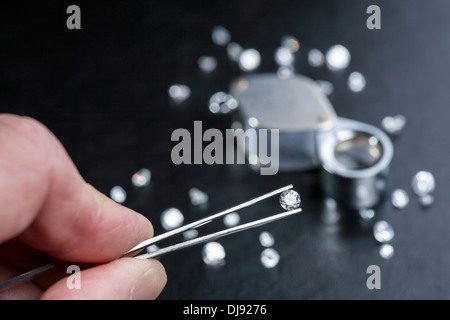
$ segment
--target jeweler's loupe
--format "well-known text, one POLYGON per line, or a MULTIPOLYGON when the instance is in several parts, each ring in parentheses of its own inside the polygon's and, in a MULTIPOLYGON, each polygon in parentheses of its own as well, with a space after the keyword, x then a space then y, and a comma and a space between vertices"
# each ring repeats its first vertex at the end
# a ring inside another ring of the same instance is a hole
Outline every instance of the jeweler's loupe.
POLYGON ((389 167, 393 154, 392 143, 387 135, 375 127, 365 123, 338 117, 327 97, 313 80, 300 74, 286 79, 281 79, 275 74, 249 74, 231 81, 230 92, 239 102, 237 121, 244 130, 251 128, 279 129, 279 170, 293 172, 319 168, 323 187, 325 194, 337 200, 339 204, 353 209, 372 208, 380 202, 386 192, 389 167))

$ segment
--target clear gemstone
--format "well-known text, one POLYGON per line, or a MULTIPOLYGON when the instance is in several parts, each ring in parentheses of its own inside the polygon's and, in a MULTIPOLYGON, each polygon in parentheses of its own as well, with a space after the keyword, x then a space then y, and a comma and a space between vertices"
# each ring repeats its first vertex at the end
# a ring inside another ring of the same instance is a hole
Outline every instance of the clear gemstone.
POLYGON ((394 207, 398 209, 402 209, 406 207, 409 203, 409 197, 406 191, 402 189, 397 189, 393 191, 391 195, 391 201, 394 207))
POLYGON ((433 195, 429 194, 425 194, 425 195, 419 197, 419 201, 420 205, 424 207, 428 207, 432 205, 434 203, 434 199, 433 195))
POLYGON ((294 68, 291 66, 280 66, 277 71, 277 74, 278 78, 282 79, 282 80, 290 78, 294 76, 294 68))
POLYGON ((316 49, 311 49, 308 53, 308 62, 310 66, 314 67, 318 67, 322 66, 325 62, 325 57, 323 53, 320 50, 316 49))
POLYGON ((230 94, 220 91, 215 93, 210 97, 209 104, 209 110, 213 113, 228 113, 238 107, 238 101, 230 94))
POLYGON ((278 65, 283 66, 288 66, 293 64, 295 60, 295 57, 289 49, 285 47, 280 47, 276 49, 275 54, 275 61, 278 65))
POLYGON ((238 225, 240 222, 240 216, 237 212, 233 212, 224 216, 223 221, 226 227, 232 227, 238 225))
POLYGON ((406 118, 402 115, 397 115, 395 116, 387 116, 382 120, 381 125, 382 127, 388 134, 397 135, 401 133, 406 124, 406 118))
POLYGON ((349 75, 347 83, 349 89, 354 92, 358 92, 363 91, 366 85, 366 80, 364 76, 361 73, 357 72, 353 72, 349 75))
POLYGON ((241 53, 242 53, 243 49, 242 46, 237 43, 233 42, 231 42, 226 46, 227 54, 228 58, 232 61, 238 61, 241 53))
POLYGON ((290 190, 286 190, 280 194, 280 198, 279 200, 282 207, 286 210, 291 210, 295 209, 299 207, 301 202, 300 196, 296 191, 290 190))
POLYGON ((146 249, 147 253, 151 253, 156 251, 160 249, 158 245, 154 244, 151 245, 146 247, 146 249))
POLYGON ((231 38, 230 32, 224 27, 222 26, 215 26, 212 30, 211 36, 213 43, 220 46, 224 46, 228 44, 231 38))
POLYGON ((190 200, 192 205, 196 206, 200 206, 204 205, 208 202, 209 198, 208 194, 204 192, 197 188, 190 188, 188 192, 190 200))
POLYGON ((283 37, 281 41, 281 46, 287 48, 292 53, 294 53, 298 51, 300 47, 300 43, 297 38, 294 37, 290 35, 287 35, 283 37))
POLYGON ((364 221, 368 221, 375 217, 375 211, 372 209, 363 208, 359 210, 359 214, 362 220, 364 221))
POLYGON ((262 265, 266 268, 272 268, 276 266, 279 263, 280 257, 279 253, 274 249, 272 248, 265 248, 261 253, 260 258, 262 265))
POLYGON ((179 84, 174 84, 169 87, 168 92, 169 95, 172 100, 176 103, 181 103, 185 101, 189 98, 191 94, 191 90, 190 89, 187 85, 179 84))
POLYGON ((273 236, 270 232, 266 231, 264 231, 260 233, 259 237, 259 241, 262 246, 266 247, 270 247, 274 245, 275 241, 274 237, 273 236))
POLYGON ((348 50, 348 49, 343 46, 338 44, 339 45, 334 45, 328 49, 327 53, 326 54, 326 61, 327 65, 330 70, 336 71, 344 69, 349 65, 351 58, 351 56, 348 50))
POLYGON ((394 230, 392 227, 388 222, 381 220, 374 224, 373 229, 373 233, 376 240, 381 243, 385 243, 390 241, 394 238, 395 232, 394 234, 394 230))
POLYGON ((184 217, 180 210, 176 208, 168 208, 162 212, 160 219, 162 225, 165 230, 171 230, 175 228, 180 227, 183 223, 184 221, 184 217))
POLYGON ((334 90, 334 86, 331 82, 324 80, 316 80, 316 84, 318 85, 320 89, 324 94, 328 96, 328 95, 332 94, 334 90))
POLYGON ((126 191, 120 186, 114 186, 110 191, 110 198, 117 202, 118 203, 122 203, 126 200, 127 196, 126 191))
POLYGON ((189 240, 193 239, 197 237, 199 233, 198 230, 194 229, 190 229, 188 230, 184 232, 183 231, 183 236, 184 240, 189 240))
POLYGON ((209 56, 201 56, 198 60, 198 65, 201 70, 206 73, 207 73, 211 72, 215 70, 217 66, 217 60, 215 57, 209 56))
POLYGON ((380 256, 384 259, 390 259, 393 257, 394 253, 394 249, 392 245, 390 244, 384 244, 380 246, 379 252, 380 256))
POLYGON ((225 264, 225 259, 226 255, 224 247, 219 243, 217 242, 208 242, 203 246, 202 251, 202 258, 205 264, 209 265, 210 266, 221 266, 225 264))
POLYGON ((425 195, 434 191, 435 187, 435 180, 433 174, 427 171, 418 171, 414 176, 412 180, 412 186, 413 190, 417 195, 421 196, 425 195))
POLYGON ((241 53, 239 57, 239 67, 240 67, 242 71, 252 71, 258 68, 261 62, 261 56, 259 52, 255 49, 246 49, 241 52, 241 53))
POLYGON ((133 174, 132 179, 131 178, 133 186, 141 187, 149 185, 151 177, 151 172, 150 170, 146 168, 143 168, 133 174))

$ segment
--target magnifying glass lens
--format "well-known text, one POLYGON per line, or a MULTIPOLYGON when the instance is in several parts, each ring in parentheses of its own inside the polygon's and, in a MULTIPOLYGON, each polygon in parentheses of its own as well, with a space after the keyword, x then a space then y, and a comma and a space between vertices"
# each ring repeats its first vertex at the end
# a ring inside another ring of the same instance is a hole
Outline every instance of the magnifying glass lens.
POLYGON ((378 139, 372 135, 362 132, 357 132, 352 138, 339 142, 335 147, 334 153, 336 160, 348 169, 356 170, 368 168, 377 163, 381 157, 382 153, 382 147, 378 139))

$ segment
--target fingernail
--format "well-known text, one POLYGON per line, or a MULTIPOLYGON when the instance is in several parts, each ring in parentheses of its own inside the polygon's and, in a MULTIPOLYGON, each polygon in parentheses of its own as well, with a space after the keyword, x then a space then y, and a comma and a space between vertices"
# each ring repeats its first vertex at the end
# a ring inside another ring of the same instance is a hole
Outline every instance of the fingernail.
POLYGON ((152 261, 152 265, 136 282, 130 291, 130 300, 152 300, 157 298, 166 284, 166 274, 164 269, 159 262, 155 263, 157 261, 152 261))

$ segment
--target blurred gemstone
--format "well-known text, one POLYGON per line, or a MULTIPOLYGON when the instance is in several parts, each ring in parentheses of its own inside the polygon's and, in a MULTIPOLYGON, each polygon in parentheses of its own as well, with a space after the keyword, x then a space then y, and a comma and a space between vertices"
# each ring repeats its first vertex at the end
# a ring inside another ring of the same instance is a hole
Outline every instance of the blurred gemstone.
POLYGON ((221 266, 225 264, 225 259, 226 255, 224 247, 221 244, 217 242, 209 242, 204 245, 202 249, 202 258, 205 264, 209 265, 210 266, 221 266))
POLYGON ((350 62, 351 58, 351 56, 348 50, 348 49, 343 46, 338 44, 339 45, 334 45, 329 48, 326 54, 326 63, 329 69, 335 71, 341 70, 347 68, 350 62))
POLYGON ((228 58, 232 61, 238 61, 241 53, 242 53, 243 49, 242 46, 237 43, 233 42, 229 42, 231 43, 228 43, 227 48, 226 46, 227 54, 228 58))
POLYGON ((188 230, 184 232, 183 231, 183 236, 184 240, 189 240, 193 239, 197 237, 199 233, 198 234, 198 230, 194 229, 190 229, 188 230))
POLYGON ((393 257, 394 253, 394 249, 392 245, 388 244, 384 244, 380 246, 379 252, 380 256, 384 259, 390 259, 393 257))
POLYGON ((280 66, 277 70, 277 74, 278 78, 282 79, 282 80, 290 78, 294 76, 294 68, 291 66, 280 66))
POLYGON ((232 227, 238 225, 240 221, 240 216, 237 212, 233 212, 224 216, 223 221, 226 227, 232 227))
POLYGON ((276 266, 279 263, 280 257, 279 253, 274 249, 272 248, 267 248, 262 251, 260 258, 262 265, 266 268, 272 268, 276 266))
POLYGON ((358 92, 363 91, 366 85, 366 81, 365 78, 361 73, 357 72, 353 72, 349 75, 347 83, 349 89, 354 92, 358 92))
POLYGON ((200 190, 197 188, 192 188, 188 190, 189 196, 192 205, 197 206, 205 205, 208 201, 209 200, 209 196, 204 192, 200 190))
POLYGON ((176 103, 181 103, 185 101, 189 98, 191 94, 191 90, 190 89, 187 85, 179 84, 174 84, 169 87, 168 93, 171 99, 176 103))
POLYGON ((230 33, 225 27, 221 26, 215 26, 212 30, 211 36, 212 38, 213 43, 220 46, 224 46, 228 44, 231 38, 230 33))
POLYGON ((381 220, 374 224, 373 229, 373 233, 376 240, 381 243, 385 243, 391 241, 394 237, 395 233, 392 227, 388 222, 381 220))
POLYGON ((413 190, 417 195, 421 196, 425 195, 434 191, 435 187, 435 181, 434 177, 430 172, 426 171, 418 171, 413 177, 412 182, 412 186, 413 190))
POLYGON ((276 49, 275 54, 275 61, 278 65, 282 66, 286 66, 291 65, 294 63, 295 59, 294 55, 292 53, 288 48, 284 47, 280 47, 276 49))
POLYGON ((371 220, 375 215, 375 211, 372 209, 363 208, 359 210, 359 214, 362 220, 367 221, 371 220))
POLYGON ((322 66, 325 62, 325 57, 323 53, 320 50, 316 49, 311 49, 308 53, 308 62, 310 66, 314 67, 318 67, 322 66))
POLYGON ((209 56, 201 56, 198 60, 198 65, 201 70, 206 73, 207 73, 211 72, 215 70, 217 66, 217 60, 215 57, 209 56))
POLYGON ((238 107, 238 101, 230 94, 223 92, 220 91, 215 93, 210 97, 209 104, 209 108, 210 112, 215 113, 228 113, 238 107))
POLYGON ((406 191, 402 189, 397 189, 393 191, 391 195, 391 201, 394 207, 398 209, 402 209, 406 207, 409 203, 409 197, 406 191))
POLYGON ((432 205, 434 203, 434 199, 433 195, 429 194, 425 194, 425 195, 419 197, 419 201, 420 205, 424 207, 428 207, 432 205))
POLYGON ((118 203, 122 203, 126 200, 127 196, 127 195, 124 189, 120 186, 114 186, 110 191, 110 198, 114 200, 114 201, 118 203))
POLYGON ((240 67, 242 71, 252 71, 258 68, 261 62, 261 56, 259 52, 255 49, 246 49, 241 52, 241 53, 239 57, 239 67, 240 67))
POLYGON ((389 134, 397 135, 400 134, 406 124, 406 118, 402 115, 397 115, 395 116, 387 116, 382 120, 381 125, 384 130, 389 134))
POLYGON ((150 170, 146 168, 143 168, 133 174, 132 179, 132 184, 137 187, 141 187, 149 185, 151 177, 151 172, 150 170))
POLYGON ((146 247, 146 249, 147 253, 151 253, 156 251, 160 249, 158 245, 154 244, 151 245, 146 247))
POLYGON ((262 246, 266 247, 270 247, 274 245, 275 241, 274 237, 273 236, 270 232, 266 231, 264 231, 260 233, 259 237, 259 241, 262 246))
POLYGON ((331 82, 324 80, 315 80, 316 84, 318 85, 320 89, 324 94, 328 96, 328 95, 332 94, 334 90, 334 86, 331 82))
POLYGON ((165 230, 171 230, 175 228, 180 227, 183 223, 184 221, 184 217, 180 210, 176 208, 168 208, 162 212, 160 219, 162 225, 165 230))
POLYGON ((300 47, 300 43, 297 38, 294 37, 289 35, 287 35, 283 37, 281 41, 281 46, 286 48, 292 53, 294 53, 298 51, 300 47))
POLYGON ((291 210, 295 209, 299 207, 301 202, 300 196, 296 191, 290 190, 286 190, 280 194, 280 198, 279 200, 282 207, 286 210, 291 210))

